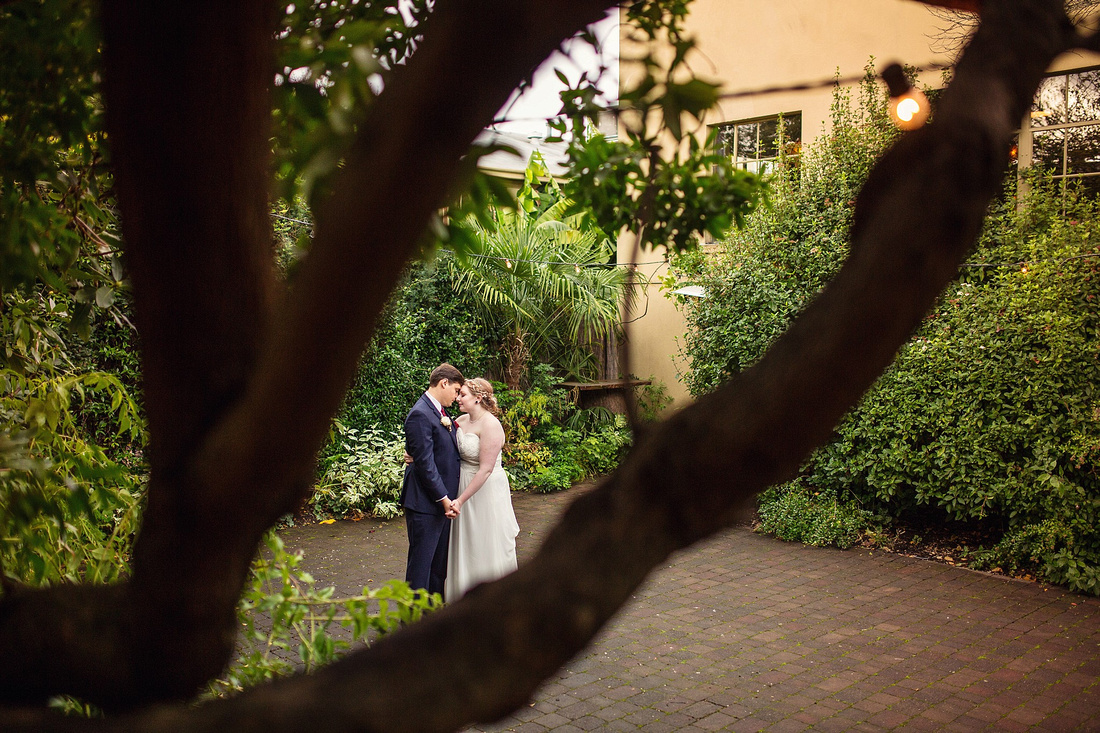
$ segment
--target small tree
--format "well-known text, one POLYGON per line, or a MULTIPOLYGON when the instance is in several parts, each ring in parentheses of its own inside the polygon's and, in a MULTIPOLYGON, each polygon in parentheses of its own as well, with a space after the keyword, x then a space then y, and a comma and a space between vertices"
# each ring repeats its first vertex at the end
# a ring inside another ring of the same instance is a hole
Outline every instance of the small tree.
POLYGON ((552 179, 538 192, 538 179, 547 172, 539 160, 533 156, 514 209, 493 208, 488 225, 472 217, 468 222, 474 245, 450 261, 456 289, 489 326, 507 333, 503 346, 505 384, 517 390, 532 358, 558 367, 566 376, 593 376, 595 366, 589 343, 616 335, 624 276, 614 263, 615 247, 604 233, 577 214, 568 213, 572 206, 552 179))

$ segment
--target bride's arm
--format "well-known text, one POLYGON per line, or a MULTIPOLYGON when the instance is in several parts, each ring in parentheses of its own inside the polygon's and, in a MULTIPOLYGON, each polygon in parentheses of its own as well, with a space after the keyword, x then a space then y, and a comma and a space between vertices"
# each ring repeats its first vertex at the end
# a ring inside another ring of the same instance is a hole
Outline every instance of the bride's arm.
MULTIPOLYGON (((502 449, 505 437, 503 429, 499 422, 494 417, 492 422, 484 426, 480 434, 479 467, 470 482, 454 504, 460 507, 468 501, 484 484, 495 468, 498 457, 502 449)), ((492 416, 486 416, 485 420, 492 416)))

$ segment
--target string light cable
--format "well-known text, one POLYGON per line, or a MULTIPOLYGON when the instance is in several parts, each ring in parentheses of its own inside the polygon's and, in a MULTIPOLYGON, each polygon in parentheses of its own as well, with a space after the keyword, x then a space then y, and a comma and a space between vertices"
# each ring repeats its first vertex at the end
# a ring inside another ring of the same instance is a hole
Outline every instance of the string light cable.
POLYGON ((274 218, 296 223, 308 226, 313 228, 313 222, 303 220, 295 218, 272 212, 269 214, 274 218))
MULTIPOLYGON (((719 99, 732 99, 798 91, 804 91, 857 84, 867 79, 867 73, 845 77, 835 76, 831 78, 808 82, 786 85, 779 85, 754 89, 719 93, 719 99)), ((943 71, 952 68, 953 64, 945 62, 933 62, 916 67, 907 67, 912 73, 917 74, 934 71, 943 71)), ((879 77, 885 76, 885 70, 879 77)), ((891 64, 888 68, 896 64, 891 64)))

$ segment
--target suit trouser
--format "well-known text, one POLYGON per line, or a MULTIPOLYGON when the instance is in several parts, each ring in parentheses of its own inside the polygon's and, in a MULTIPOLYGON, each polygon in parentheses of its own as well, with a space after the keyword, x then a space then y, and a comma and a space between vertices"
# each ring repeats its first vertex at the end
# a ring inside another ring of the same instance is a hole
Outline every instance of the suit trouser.
POLYGON ((413 589, 425 588, 431 593, 443 593, 447 570, 448 549, 451 520, 442 514, 418 512, 405 506, 406 525, 409 539, 409 549, 406 573, 406 580, 413 589))

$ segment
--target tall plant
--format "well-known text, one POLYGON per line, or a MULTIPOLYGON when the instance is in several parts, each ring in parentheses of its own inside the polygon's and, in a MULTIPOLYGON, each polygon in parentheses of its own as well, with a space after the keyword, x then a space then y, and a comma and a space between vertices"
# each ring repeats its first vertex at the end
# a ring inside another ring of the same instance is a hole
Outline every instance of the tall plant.
POLYGON ((503 346, 505 383, 517 390, 531 359, 554 365, 568 376, 593 377, 597 364, 588 344, 615 335, 619 316, 619 300, 624 281, 623 274, 613 261, 615 248, 605 233, 568 211, 572 205, 552 180, 540 191, 537 181, 546 170, 537 158, 532 159, 515 209, 492 209, 489 226, 473 218, 467 221, 474 245, 449 260, 456 291, 486 323, 507 333, 503 346))

